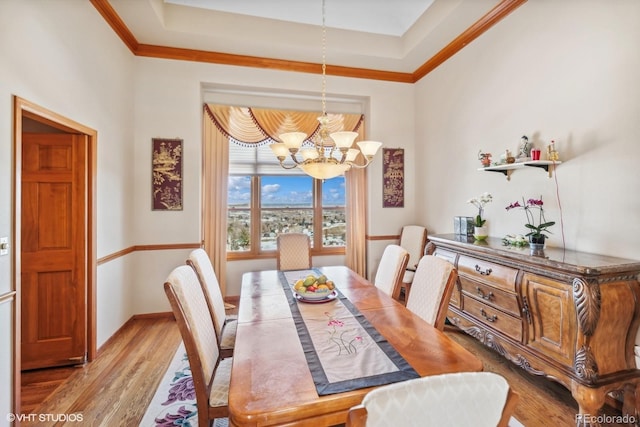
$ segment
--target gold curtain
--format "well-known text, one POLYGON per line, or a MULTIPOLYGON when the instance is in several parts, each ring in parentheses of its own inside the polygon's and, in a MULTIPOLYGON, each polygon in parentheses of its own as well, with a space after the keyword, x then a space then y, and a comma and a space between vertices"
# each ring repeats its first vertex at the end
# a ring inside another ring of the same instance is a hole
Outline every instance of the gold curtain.
MULTIPOLYGON (((303 112, 241 107, 206 104, 205 109, 209 117, 213 122, 218 130, 237 143, 250 145, 255 144, 261 145, 279 140, 279 134, 297 131, 306 133, 309 140, 319 131, 318 117, 322 114, 318 112, 303 112)), ((328 128, 330 132, 345 130, 358 132, 363 122, 363 114, 327 114, 329 119, 328 128)))
MULTIPOLYGON (((346 193, 346 218, 348 226, 346 230, 346 251, 345 262, 346 266, 361 276, 366 277, 366 240, 367 218, 366 208, 367 204, 366 169, 357 169, 353 168, 345 173, 346 193)), ((364 135, 360 132, 359 140, 364 135)))
MULTIPOLYGON (((316 118, 322 113, 314 112, 301 112, 204 104, 203 155, 203 246, 211 258, 224 295, 226 288, 226 229, 229 146, 229 139, 242 145, 265 144, 278 140, 278 135, 285 132, 298 131, 305 132, 310 140, 318 132, 319 124, 316 118)), ((346 265, 360 275, 366 276, 366 220, 366 174, 364 169, 353 169, 345 174, 346 187, 346 219, 349 226, 346 232, 346 265)), ((355 141, 364 140, 364 116, 360 114, 329 114, 329 132, 344 130, 354 131, 359 134, 355 141)))
POLYGON ((223 294, 226 295, 226 261, 227 211, 229 142, 227 137, 218 130, 209 116, 205 107, 203 122, 203 192, 202 197, 203 205, 202 209, 203 245, 211 260, 223 294))

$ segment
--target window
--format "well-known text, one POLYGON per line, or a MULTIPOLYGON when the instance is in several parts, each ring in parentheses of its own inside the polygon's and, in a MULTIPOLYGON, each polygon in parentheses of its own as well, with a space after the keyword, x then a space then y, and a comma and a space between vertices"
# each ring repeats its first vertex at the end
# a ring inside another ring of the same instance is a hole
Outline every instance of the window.
POLYGON ((271 255, 276 249, 276 237, 278 233, 299 232, 310 235, 314 253, 344 253, 346 232, 345 197, 345 177, 337 177, 326 181, 315 180, 305 175, 260 175, 253 175, 230 175, 228 189, 227 246, 229 253, 235 257, 254 257, 262 255, 271 255))

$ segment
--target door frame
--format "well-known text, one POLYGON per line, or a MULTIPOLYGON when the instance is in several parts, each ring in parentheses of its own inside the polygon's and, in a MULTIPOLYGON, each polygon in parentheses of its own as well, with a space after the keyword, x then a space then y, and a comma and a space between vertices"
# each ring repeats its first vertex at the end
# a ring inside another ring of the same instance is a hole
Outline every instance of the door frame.
POLYGON ((97 355, 96 310, 96 284, 97 270, 96 247, 96 197, 97 155, 97 131, 17 96, 14 96, 13 163, 13 191, 12 204, 13 218, 12 241, 13 270, 12 279, 16 297, 13 324, 14 328, 14 393, 14 413, 20 413, 21 401, 21 276, 21 218, 22 132, 22 119, 26 117, 68 133, 82 134, 86 135, 86 154, 87 158, 86 171, 87 175, 86 214, 86 289, 87 322, 86 329, 87 361, 93 361, 97 355))

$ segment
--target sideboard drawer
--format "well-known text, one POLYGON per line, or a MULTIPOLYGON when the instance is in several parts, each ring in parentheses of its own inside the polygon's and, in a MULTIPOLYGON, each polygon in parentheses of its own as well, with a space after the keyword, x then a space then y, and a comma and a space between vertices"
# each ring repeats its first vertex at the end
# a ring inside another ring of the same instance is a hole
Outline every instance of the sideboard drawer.
POLYGON ((522 320, 487 305, 470 297, 464 297, 464 311, 472 315, 486 325, 518 341, 522 341, 522 320))
POLYGON ((439 248, 438 248, 434 251, 433 255, 444 259, 448 261, 452 264, 455 265, 457 254, 454 252, 449 251, 439 248))
POLYGON ((488 304, 519 317, 520 315, 520 311, 516 294, 503 291, 502 289, 495 287, 464 277, 459 278, 461 284, 462 292, 467 295, 473 296, 476 298, 481 299, 488 304))
POLYGON ((518 270, 516 269, 486 261, 461 255, 458 260, 458 270, 460 275, 470 277, 481 282, 487 283, 510 292, 515 292, 515 286, 518 270))

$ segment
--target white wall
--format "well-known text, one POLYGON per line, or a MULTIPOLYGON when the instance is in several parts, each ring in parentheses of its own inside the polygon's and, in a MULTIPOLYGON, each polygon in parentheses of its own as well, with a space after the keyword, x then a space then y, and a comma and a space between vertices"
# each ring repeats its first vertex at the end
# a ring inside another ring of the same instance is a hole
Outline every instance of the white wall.
POLYGON ((567 248, 640 260, 640 223, 637 219, 640 211, 640 169, 637 164, 640 156, 640 78, 640 57, 638 53, 640 2, 633 0, 602 1, 594 0, 528 1, 497 25, 416 84, 417 157, 427 161, 428 167, 418 169, 417 180, 425 186, 419 196, 418 216, 434 233, 453 233, 452 217, 458 215, 475 215, 475 209, 465 201, 485 191, 491 192, 495 200, 485 209, 492 236, 501 237, 507 234, 526 233, 524 212, 506 212, 504 208, 513 201, 542 195, 548 220, 557 220, 549 245, 561 247, 563 231, 567 248), (539 169, 515 170, 509 183, 502 174, 478 171, 477 150, 489 151, 498 157, 505 149, 517 150, 519 139, 524 133, 541 149, 554 138, 562 161, 553 180, 539 169))
MULTIPOLYGON (((90 3, 73 0, 39 1, 1 0, 0 8, 0 166, 0 236, 11 236, 13 219, 11 194, 14 170, 12 166, 13 150, 13 117, 12 96, 16 95, 98 131, 97 212, 97 242, 98 258, 130 246, 134 241, 131 234, 132 192, 129 188, 132 176, 133 94, 133 57, 90 3)), ((112 307, 129 307, 123 298, 128 283, 98 268, 98 343, 102 343, 133 314, 112 307)), ((11 349, 3 343, 0 355, 0 378, 4 378, 0 396, 0 425, 7 425, 4 409, 11 406, 11 394, 4 392, 5 373, 12 373, 11 349)), ((0 296, 12 288, 11 269, 14 261, 11 256, 2 256, 0 260, 0 296)), ((13 337, 13 325, 3 320, 0 325, 0 336, 13 337)), ((10 304, 3 304, 3 319, 10 304)), ((124 262, 118 259, 113 265, 124 262)))

